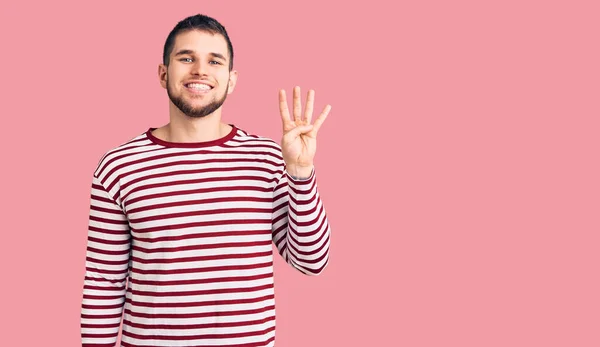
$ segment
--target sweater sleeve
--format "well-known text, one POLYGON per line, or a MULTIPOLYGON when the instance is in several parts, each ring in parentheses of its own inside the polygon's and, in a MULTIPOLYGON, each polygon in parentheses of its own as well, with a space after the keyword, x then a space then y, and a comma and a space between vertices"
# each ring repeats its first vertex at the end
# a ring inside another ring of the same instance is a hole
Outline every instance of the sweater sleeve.
POLYGON ((286 262, 306 275, 318 275, 324 270, 328 263, 330 238, 330 229, 323 204, 318 193, 315 172, 314 168, 310 176, 305 179, 296 179, 292 177, 285 171, 274 189, 272 227, 273 240, 280 254, 286 262))
POLYGON ((88 229, 86 259, 86 269, 84 281, 81 314, 81 334, 83 347, 111 347, 115 346, 120 325, 125 298, 126 284, 129 269, 130 249, 130 232, 127 218, 120 207, 102 184, 98 178, 94 176, 91 191, 91 202, 88 229))

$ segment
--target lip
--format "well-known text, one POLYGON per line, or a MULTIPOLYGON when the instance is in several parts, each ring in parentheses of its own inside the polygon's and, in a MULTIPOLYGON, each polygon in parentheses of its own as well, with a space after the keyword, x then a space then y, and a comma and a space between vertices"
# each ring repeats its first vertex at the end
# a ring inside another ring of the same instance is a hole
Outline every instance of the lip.
POLYGON ((203 84, 211 87, 211 89, 214 88, 214 85, 206 81, 202 80, 191 80, 183 83, 185 87, 186 86, 187 88, 187 85, 192 83, 203 84))
POLYGON ((195 94, 205 94, 211 91, 214 87, 214 86, 209 83, 205 81, 199 80, 190 80, 192 81, 188 81, 183 84, 187 91, 188 90, 190 93, 195 94), (196 83, 206 85, 210 87, 210 89, 208 90, 198 90, 193 88, 189 88, 188 85, 192 83, 196 83))

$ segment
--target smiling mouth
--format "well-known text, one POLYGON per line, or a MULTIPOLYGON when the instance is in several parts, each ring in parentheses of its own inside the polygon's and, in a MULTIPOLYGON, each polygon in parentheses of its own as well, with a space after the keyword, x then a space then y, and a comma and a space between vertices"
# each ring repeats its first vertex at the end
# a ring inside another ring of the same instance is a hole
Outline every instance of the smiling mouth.
POLYGON ((203 94, 208 92, 214 88, 206 84, 200 83, 188 83, 183 85, 191 92, 195 94, 203 94))

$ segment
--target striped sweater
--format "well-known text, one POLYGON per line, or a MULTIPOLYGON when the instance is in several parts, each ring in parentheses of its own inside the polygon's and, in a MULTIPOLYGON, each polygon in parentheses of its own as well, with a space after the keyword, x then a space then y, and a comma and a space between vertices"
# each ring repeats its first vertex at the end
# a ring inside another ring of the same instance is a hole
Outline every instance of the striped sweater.
POLYGON ((275 346, 275 312, 272 243, 287 263, 307 275, 318 275, 328 264, 330 230, 323 205, 318 194, 314 169, 308 179, 295 179, 287 174, 279 145, 272 140, 247 133, 234 126, 228 135, 215 141, 195 143, 174 143, 161 140, 151 133, 154 128, 107 152, 101 159, 93 175, 81 320, 82 346, 115 346, 121 320, 123 324, 121 346, 275 346))

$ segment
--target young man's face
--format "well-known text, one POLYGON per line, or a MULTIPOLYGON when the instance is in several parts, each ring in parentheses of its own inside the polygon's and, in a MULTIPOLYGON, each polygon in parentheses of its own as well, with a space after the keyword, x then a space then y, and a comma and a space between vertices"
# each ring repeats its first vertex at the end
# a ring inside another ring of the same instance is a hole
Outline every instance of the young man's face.
POLYGON ((159 76, 162 86, 166 89, 171 102, 185 114, 190 117, 203 117, 212 113, 221 107, 227 96, 233 91, 237 77, 237 71, 229 71, 229 54, 226 40, 222 35, 196 30, 191 30, 177 34, 170 58, 168 69, 163 63, 159 67, 159 76))

